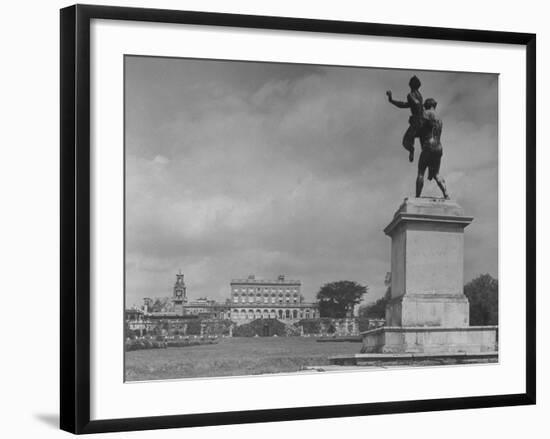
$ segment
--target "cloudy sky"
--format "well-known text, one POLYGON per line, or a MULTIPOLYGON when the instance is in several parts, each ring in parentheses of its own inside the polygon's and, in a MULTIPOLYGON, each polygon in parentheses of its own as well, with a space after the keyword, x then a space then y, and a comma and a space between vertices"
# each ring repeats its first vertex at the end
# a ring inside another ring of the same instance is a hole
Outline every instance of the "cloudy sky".
MULTIPOLYGON (((183 269, 190 299, 206 296, 222 301, 229 296, 229 280, 255 273, 257 277, 274 278, 281 273, 302 281, 305 298, 312 299, 322 284, 337 280, 353 280, 371 287, 366 302, 383 295, 385 273, 390 270, 390 239, 381 232, 405 197, 414 195, 416 164, 410 164, 400 141, 408 125, 408 112, 388 104, 384 91, 391 89, 396 99, 406 99, 408 79, 415 73, 421 78, 423 98, 435 97, 444 124, 442 139, 444 153, 441 170, 451 194, 475 220, 465 231, 465 281, 487 271, 497 278, 498 134, 497 123, 498 79, 497 75, 201 60, 126 56, 126 292, 128 305, 141 303, 143 297, 170 296, 177 269, 183 269)), ((424 195, 441 196, 434 182, 426 182, 424 195)))

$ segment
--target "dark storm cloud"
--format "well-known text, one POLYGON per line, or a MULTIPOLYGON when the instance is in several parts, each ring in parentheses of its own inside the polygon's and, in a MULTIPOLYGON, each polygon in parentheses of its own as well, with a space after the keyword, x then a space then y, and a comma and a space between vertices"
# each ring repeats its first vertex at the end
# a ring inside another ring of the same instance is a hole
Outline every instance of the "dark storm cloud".
MULTIPOLYGON (((229 279, 253 273, 270 278, 281 272, 303 281, 305 295, 311 298, 321 284, 342 278, 370 284, 373 298, 383 293, 384 274, 389 270, 389 239, 381 232, 404 197, 412 194, 416 166, 410 165, 400 144, 409 114, 387 104, 384 91, 391 88, 396 98, 405 99, 410 71, 393 70, 130 57, 126 58, 127 283, 128 303, 137 303, 142 296, 169 295, 175 270, 183 268, 191 297, 207 296, 219 299, 227 298, 229 279)), ((428 72, 416 72, 421 78, 424 97, 436 97, 444 123, 444 156, 442 169, 453 195, 476 220, 467 230, 466 279, 484 271, 497 275, 497 83, 495 75, 428 72)), ((426 185, 426 195, 439 195, 431 183, 426 185)))

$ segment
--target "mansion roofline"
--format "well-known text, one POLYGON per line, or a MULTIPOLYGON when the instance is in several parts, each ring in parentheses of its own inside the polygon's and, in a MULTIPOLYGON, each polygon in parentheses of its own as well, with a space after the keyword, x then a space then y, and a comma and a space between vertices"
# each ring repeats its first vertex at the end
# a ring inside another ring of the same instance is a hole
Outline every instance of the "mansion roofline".
POLYGON ((286 279, 284 275, 279 275, 278 278, 273 280, 269 279, 256 279, 255 275, 251 275, 246 278, 236 278, 231 280, 230 284, 232 285, 237 284, 241 285, 242 284, 267 285, 279 285, 277 284, 286 285, 293 285, 300 286, 302 281, 296 280, 286 279))
POLYGON ((228 308, 246 308, 248 307, 261 308, 318 308, 318 302, 311 302, 289 303, 285 303, 251 302, 241 303, 227 303, 222 306, 228 308))

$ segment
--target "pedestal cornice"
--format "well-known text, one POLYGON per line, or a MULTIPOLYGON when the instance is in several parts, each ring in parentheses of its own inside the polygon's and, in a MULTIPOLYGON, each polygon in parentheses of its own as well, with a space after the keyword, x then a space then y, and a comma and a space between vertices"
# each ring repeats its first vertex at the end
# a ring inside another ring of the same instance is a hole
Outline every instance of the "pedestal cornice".
POLYGON ((390 236, 399 225, 407 222, 456 224, 464 228, 473 221, 473 216, 465 216, 462 209, 455 200, 447 200, 439 198, 422 197, 420 198, 406 198, 397 211, 389 225, 383 230, 386 235, 390 236))

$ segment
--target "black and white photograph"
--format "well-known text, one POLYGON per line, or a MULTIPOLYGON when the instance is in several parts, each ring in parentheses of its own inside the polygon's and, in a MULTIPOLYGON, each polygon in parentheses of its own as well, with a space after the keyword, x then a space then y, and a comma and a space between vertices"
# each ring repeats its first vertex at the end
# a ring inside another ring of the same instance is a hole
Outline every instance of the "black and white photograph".
POLYGON ((439 71, 149 56, 124 55, 124 336, 124 378, 126 382, 274 374, 312 374, 371 369, 391 374, 393 368, 458 367, 479 363, 492 367, 499 362, 499 153, 498 144, 499 74, 487 72, 439 71))
POLYGON ((548 306, 550 251, 550 183, 548 138, 550 29, 544 3, 531 0, 506 4, 493 0, 421 5, 402 0, 380 2, 289 0, 103 0, 81 3, 32 1, 5 3, 2 27, 2 204, 0 250, 2 257, 2 437, 51 439, 79 435, 165 439, 336 439, 346 436, 400 439, 516 439, 548 428, 550 381, 544 377, 550 357, 548 306))

